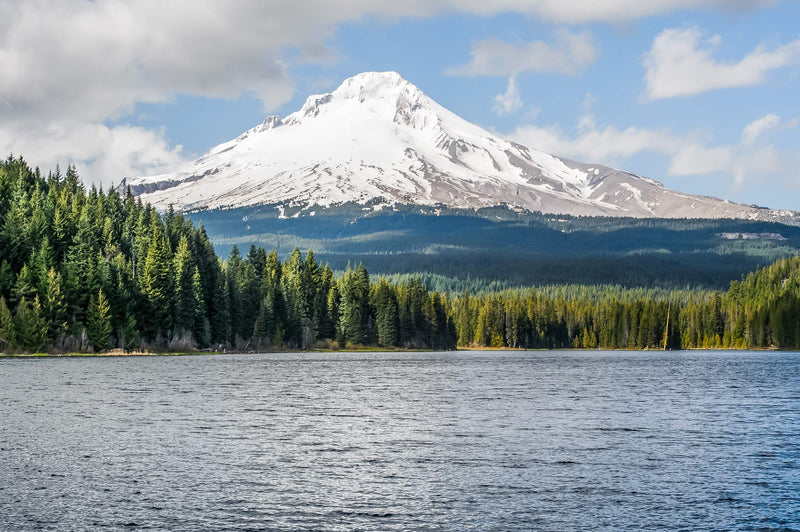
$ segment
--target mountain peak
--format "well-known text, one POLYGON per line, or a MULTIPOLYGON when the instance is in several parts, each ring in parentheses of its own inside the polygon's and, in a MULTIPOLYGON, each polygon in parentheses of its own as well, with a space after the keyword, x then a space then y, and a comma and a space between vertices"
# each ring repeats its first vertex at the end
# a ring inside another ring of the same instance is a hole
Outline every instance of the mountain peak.
POLYGON ((333 93, 346 98, 371 96, 374 97, 381 97, 397 95, 405 91, 422 93, 419 89, 396 72, 392 71, 385 72, 365 72, 358 74, 346 79, 342 83, 333 93))
POLYGON ((309 96, 301 109, 287 118, 286 123, 296 123, 306 117, 318 116, 328 105, 335 102, 341 105, 345 102, 355 102, 359 104, 369 104, 378 112, 397 114, 397 110, 404 109, 407 116, 409 108, 417 109, 430 106, 430 101, 419 88, 405 79, 398 72, 388 71, 386 72, 364 72, 348 78, 337 88, 329 93, 309 96))
POLYGON ((420 89, 395 72, 366 72, 350 77, 330 93, 310 96, 301 109, 282 119, 274 116, 229 142, 219 145, 178 173, 130 179, 125 184, 161 208, 173 203, 187 210, 264 205, 288 205, 312 212, 313 208, 353 202, 368 205, 440 205, 458 208, 479 208, 503 204, 526 210, 579 215, 692 217, 773 219, 776 213, 710 198, 676 193, 651 180, 600 165, 589 165, 570 161, 503 139, 461 118, 426 96, 420 89))

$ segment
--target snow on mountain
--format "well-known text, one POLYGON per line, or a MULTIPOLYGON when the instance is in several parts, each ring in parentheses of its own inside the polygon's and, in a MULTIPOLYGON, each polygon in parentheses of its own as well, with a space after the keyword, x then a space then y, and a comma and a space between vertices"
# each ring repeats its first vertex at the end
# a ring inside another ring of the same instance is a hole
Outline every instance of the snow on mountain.
POLYGON ((332 93, 310 96, 300 110, 283 118, 273 116, 229 142, 223 143, 176 173, 126 179, 120 184, 161 209, 171 204, 183 210, 211 209, 276 204, 313 208, 352 202, 363 203, 437 205, 470 209, 505 204, 516 208, 552 213, 646 217, 735 218, 772 219, 794 213, 771 211, 703 196, 694 196, 671 191, 656 181, 599 165, 580 164, 505 140, 461 118, 427 97, 421 90, 394 72, 366 72, 347 79, 332 93))

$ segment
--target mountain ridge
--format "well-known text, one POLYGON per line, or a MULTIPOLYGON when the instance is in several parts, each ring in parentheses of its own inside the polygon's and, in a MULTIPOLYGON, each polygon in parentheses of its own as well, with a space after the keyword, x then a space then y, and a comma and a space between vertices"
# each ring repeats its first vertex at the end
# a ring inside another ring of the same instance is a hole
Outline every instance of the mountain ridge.
POLYGON ((400 205, 446 206, 451 208, 474 209, 502 205, 524 211, 587 216, 615 216, 681 218, 731 218, 790 221, 798 220, 795 212, 744 205, 707 196, 696 196, 670 190, 655 180, 602 165, 579 163, 501 138, 453 114, 395 72, 366 72, 347 79, 331 93, 309 96, 301 109, 284 117, 272 116, 230 141, 221 144, 177 172, 149 177, 125 178, 120 185, 161 209, 171 205, 185 211, 284 204, 302 212, 353 202, 378 210, 400 205))

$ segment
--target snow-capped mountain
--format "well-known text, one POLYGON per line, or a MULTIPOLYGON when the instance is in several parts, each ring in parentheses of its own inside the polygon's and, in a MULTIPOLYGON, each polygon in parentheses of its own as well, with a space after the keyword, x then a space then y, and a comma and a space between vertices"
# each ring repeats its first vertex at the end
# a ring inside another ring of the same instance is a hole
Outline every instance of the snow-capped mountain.
POLYGON ((423 94, 421 90, 394 72, 366 72, 350 78, 330 94, 310 96, 300 110, 283 118, 273 116, 229 142, 223 143, 178 172, 157 176, 125 179, 120 185, 162 209, 171 204, 184 210, 243 207, 278 203, 309 209, 353 202, 387 206, 402 204, 435 205, 470 209, 505 204, 514 208, 553 213, 608 216, 775 219, 795 216, 793 212, 768 210, 703 196, 695 196, 672 191, 653 180, 599 165, 576 163, 501 138, 455 115, 423 94))

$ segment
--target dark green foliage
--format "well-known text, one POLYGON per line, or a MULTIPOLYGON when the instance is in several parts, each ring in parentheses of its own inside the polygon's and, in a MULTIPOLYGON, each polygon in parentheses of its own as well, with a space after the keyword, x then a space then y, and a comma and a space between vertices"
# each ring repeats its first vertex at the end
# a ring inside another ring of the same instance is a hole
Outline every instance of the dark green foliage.
POLYGON ((17 342, 16 332, 12 315, 6 303, 5 298, 0 297, 0 347, 7 348, 13 348, 18 345, 17 342))
POLYGON ((42 302, 42 309, 43 315, 48 325, 48 338, 52 343, 67 332, 67 306, 61 286, 61 276, 51 267, 45 278, 44 296, 42 302))
POLYGON ((13 297, 14 301, 18 302, 25 297, 29 300, 33 299, 38 293, 37 283, 33 274, 33 270, 26 265, 28 264, 23 264, 22 268, 19 273, 15 282, 13 292, 13 297))
POLYGON ((503 347, 550 348, 562 347, 623 349, 736 348, 765 348, 800 349, 800 257, 778 261, 749 275, 742 281, 733 281, 727 292, 694 292, 680 291, 660 297, 640 297, 637 292, 605 287, 605 298, 592 290, 581 291, 575 287, 562 291, 553 288, 513 291, 476 297, 466 293, 452 301, 452 311, 459 345, 503 347))
MULTIPOLYGON (((11 157, 0 163, 0 316, 0 342, 5 350, 73 349, 146 348, 236 347, 250 349, 270 346, 309 347, 318 340, 394 346, 401 343, 397 303, 404 289, 384 283, 377 301, 372 302, 369 276, 363 265, 337 280, 329 266, 320 264, 311 251, 303 255, 298 248, 283 262, 277 254, 252 245, 244 257, 235 246, 226 262, 220 262, 203 227, 195 228, 190 221, 171 209, 162 216, 133 197, 82 186, 72 165, 63 177, 58 169, 45 179, 29 168, 23 159, 11 157)), ((418 281, 413 286, 423 291, 423 300, 415 301, 423 332, 406 332, 416 346, 452 348, 455 344, 447 339, 442 299, 436 294, 429 294, 418 281)))
MULTIPOLYGON (((3 350, 82 349, 91 346, 95 349, 124 348, 177 349, 212 346, 254 350, 269 347, 308 348, 317 342, 414 348, 453 349, 456 345, 526 348, 668 348, 705 347, 736 348, 759 347, 800 348, 800 258, 782 259, 731 284, 727 292, 667 288, 671 263, 665 258, 654 283, 646 261, 638 262, 638 257, 585 259, 567 250, 564 265, 581 270, 589 259, 595 268, 623 271, 627 283, 640 278, 647 288, 608 284, 589 286, 571 284, 501 290, 509 286, 428 274, 393 276, 372 284, 365 265, 347 269, 337 280, 328 264, 321 265, 316 254, 295 248, 283 262, 274 248, 270 253, 253 245, 245 256, 234 246, 227 261, 220 262, 205 230, 171 210, 162 216, 130 195, 83 188, 72 166, 63 178, 58 170, 44 179, 21 159, 10 158, 0 163, 0 346, 3 350), (435 287, 462 294, 453 298, 435 287)), ((584 221, 568 218, 559 222, 536 216, 521 220, 501 211, 492 211, 503 223, 519 225, 515 238, 531 238, 531 228, 572 244, 590 245, 584 221)), ((672 222, 644 221, 640 226, 624 221, 596 220, 595 234, 610 234, 605 243, 651 230, 658 246, 678 246, 672 222)), ((448 215, 437 220, 439 233, 461 238, 465 223, 448 215)), ((677 224, 681 231, 716 231, 725 224, 685 220, 677 224)), ((476 238, 485 243, 492 237, 485 218, 474 217, 468 220, 476 238)), ((459 268, 492 263, 493 258, 464 251, 459 268)), ((378 218, 360 222, 379 226, 387 220, 378 218)), ((398 264, 397 256, 386 255, 384 260, 398 264)))
POLYGON ((345 341, 355 344, 367 345, 371 339, 371 321, 369 301, 369 276, 363 265, 359 265, 355 270, 349 268, 342 277, 340 284, 341 301, 340 306, 340 325, 345 341))
POLYGON ((151 338, 157 338, 169 323, 172 315, 174 299, 174 285, 170 258, 169 243, 162 231, 161 224, 155 224, 152 229, 150 241, 144 265, 140 278, 140 285, 147 304, 145 308, 144 333, 151 338))
POLYGON ((11 288, 14 283, 14 274, 9 263, 4 259, 0 264, 0 297, 7 297, 10 293, 11 288))
POLYGON ((195 267, 192 279, 193 311, 192 332, 199 347, 207 347, 211 341, 211 332, 210 321, 206 313, 207 309, 204 299, 202 281, 198 268, 195 267))
POLYGON ((111 310, 108 302, 101 289, 97 297, 91 296, 87 316, 87 325, 86 329, 87 335, 95 350, 100 351, 107 349, 109 346, 109 341, 112 330, 111 321, 111 310))
POLYGON ((28 301, 23 297, 20 301, 13 319, 14 333, 12 337, 15 344, 24 350, 32 352, 41 351, 47 345, 47 333, 48 329, 47 324, 41 313, 41 309, 39 301, 37 296, 33 301, 28 301))
POLYGON ((180 240, 173 261, 173 267, 175 287, 175 301, 174 326, 175 332, 179 334, 193 331, 195 326, 195 314, 197 313, 198 297, 202 300, 202 294, 195 292, 200 292, 199 279, 199 273, 193 263, 187 237, 183 235, 180 240), (197 273, 197 286, 195 286, 195 273, 197 273))
POLYGON ((394 292, 391 287, 385 279, 381 279, 378 285, 374 288, 373 303, 377 333, 376 341, 379 346, 391 346, 398 345, 399 341, 399 318, 397 300, 394 292))
POLYGON ((317 262, 328 262, 334 270, 343 271, 348 264, 363 263, 372 276, 405 275, 404 279, 389 277, 393 283, 420 276, 428 288, 450 293, 489 291, 554 284, 613 285, 636 287, 723 289, 733 279, 780 258, 794 255, 800 247, 800 227, 771 222, 725 219, 650 219, 575 217, 511 211, 501 207, 476 211, 429 207, 398 206, 374 212, 356 204, 318 210, 313 216, 284 209, 284 218, 271 206, 196 212, 189 215, 197 222, 203 222, 218 250, 226 253, 234 243, 243 248, 252 244, 276 248, 279 254, 288 255, 295 246, 314 250, 317 262), (724 233, 764 235, 756 239, 723 238, 724 233))
POLYGON ((85 332, 98 349, 117 346, 127 348, 155 347, 164 348, 171 337, 184 329, 198 346, 211 344, 209 316, 216 315, 217 307, 213 297, 222 268, 204 231, 196 229, 181 216, 173 213, 162 219, 151 207, 142 205, 131 196, 94 189, 84 190, 72 165, 63 177, 58 169, 43 179, 20 158, 9 158, 0 163, 0 293, 10 314, 12 331, 3 341, 5 349, 34 350, 48 345, 52 348, 81 348, 85 332), (40 324, 44 322, 45 340, 41 341, 40 324), (199 279, 193 274, 202 271, 199 279))

